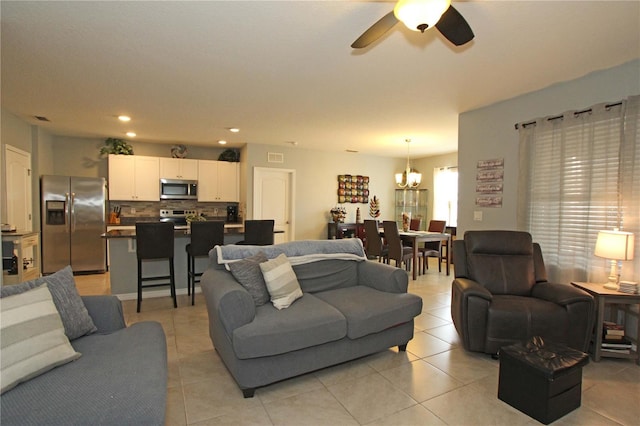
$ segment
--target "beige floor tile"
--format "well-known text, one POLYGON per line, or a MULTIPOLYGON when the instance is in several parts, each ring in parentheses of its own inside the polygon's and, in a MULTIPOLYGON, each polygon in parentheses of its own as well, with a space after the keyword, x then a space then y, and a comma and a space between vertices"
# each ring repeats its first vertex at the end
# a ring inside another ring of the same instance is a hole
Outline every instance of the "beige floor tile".
POLYGON ((310 373, 305 375, 299 376, 257 389, 255 394, 263 403, 267 403, 316 390, 324 387, 321 381, 316 377, 314 373, 310 373))
POLYGON ((424 359, 426 361, 460 381, 467 384, 485 377, 489 375, 498 375, 498 361, 494 361, 487 355, 468 352, 461 348, 455 348, 424 359))
POLYGON ((414 334, 414 338, 407 344, 407 350, 413 354, 421 358, 429 356, 448 351, 453 347, 448 343, 424 332, 418 332, 414 334))
POLYGON ((220 425, 241 426, 269 426, 273 425, 266 411, 263 406, 252 406, 243 408, 242 410, 232 414, 224 415, 190 424, 196 426, 216 426, 220 425))
POLYGON ((190 354, 179 358, 179 373, 182 384, 188 384, 204 380, 214 379, 221 375, 229 377, 229 373, 222 361, 214 350, 207 350, 207 351, 190 354))
POLYGON ((582 404, 604 416, 613 420, 621 424, 629 425, 640 424, 640 368, 636 366, 631 366, 610 377, 605 381, 601 381, 583 392, 582 399, 582 404))
POLYGON ((318 426, 325 425, 329 426, 338 425, 358 425, 358 423, 349 413, 326 388, 323 388, 294 396, 284 399, 279 399, 265 404, 265 408, 274 425, 301 425, 318 426))
POLYGON ((378 374, 373 374, 367 376, 345 382, 341 382, 328 388, 335 397, 349 412, 357 421, 363 424, 382 418, 386 417, 393 413, 400 411, 418 403, 401 391, 390 382, 378 374))
POLYGON ((445 307, 436 309, 426 310, 423 309, 423 312, 426 312, 431 314, 432 315, 442 319, 446 321, 451 321, 451 311, 449 306, 445 306, 445 307))
POLYGON ((390 415, 384 418, 366 424, 366 426, 397 426, 401 425, 438 426, 447 425, 442 420, 423 406, 421 405, 415 405, 390 415))
POLYGON ((494 396, 478 392, 477 388, 470 386, 464 386, 453 391, 429 400, 422 404, 449 425, 502 425, 509 426, 529 424, 531 420, 528 416, 511 407, 494 396))
POLYGON ((463 386, 464 384, 422 360, 418 360, 380 373, 398 388, 408 394, 416 401, 422 402, 455 389, 463 386))
POLYGON ((374 369, 379 372, 400 366, 420 358, 407 351, 399 351, 397 347, 395 347, 369 356, 364 359, 365 362, 374 369))
POLYGON ((186 419, 184 400, 182 389, 179 385, 178 387, 169 387, 167 393, 167 403, 165 423, 166 426, 179 426, 187 424, 186 419))
POLYGON ((183 390, 185 401, 186 416, 188 424, 194 423, 222 416, 231 416, 246 410, 263 406, 259 398, 243 398, 242 393, 233 379, 229 376, 227 377, 219 376, 215 378, 196 382, 183 385, 183 390))
POLYGON ((428 313, 424 312, 414 318, 414 326, 416 330, 427 330, 449 324, 451 322, 434 316, 428 313))
POLYGON ((366 361, 365 359, 358 359, 353 361, 352 361, 335 366, 326 368, 316 372, 314 374, 326 387, 343 381, 350 380, 376 373, 376 370, 371 367, 366 361))
POLYGON ((442 326, 429 329, 424 332, 438 338, 452 345, 453 347, 462 346, 462 343, 453 323, 449 323, 449 324, 442 326))

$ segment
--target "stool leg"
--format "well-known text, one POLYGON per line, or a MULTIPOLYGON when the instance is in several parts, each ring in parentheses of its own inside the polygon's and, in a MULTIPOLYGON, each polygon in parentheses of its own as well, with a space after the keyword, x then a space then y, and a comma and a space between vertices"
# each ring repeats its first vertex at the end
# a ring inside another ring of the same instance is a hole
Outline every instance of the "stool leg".
POLYGON ((192 307, 195 303, 195 299, 194 301, 195 295, 195 285, 196 281, 195 264, 195 256, 191 256, 191 283, 192 287, 191 296, 192 307))
POLYGON ((173 256, 171 259, 170 257, 170 279, 171 295, 173 299, 174 308, 177 308, 176 290, 175 285, 174 263, 174 261, 173 256))
POLYGON ((191 261, 191 257, 189 253, 187 255, 187 285, 188 295, 192 294, 191 293, 191 280, 192 274, 191 261))
POLYGON ((137 270, 138 268, 137 275, 137 310, 138 314, 140 312, 142 296, 142 262, 138 258, 137 263, 137 270))

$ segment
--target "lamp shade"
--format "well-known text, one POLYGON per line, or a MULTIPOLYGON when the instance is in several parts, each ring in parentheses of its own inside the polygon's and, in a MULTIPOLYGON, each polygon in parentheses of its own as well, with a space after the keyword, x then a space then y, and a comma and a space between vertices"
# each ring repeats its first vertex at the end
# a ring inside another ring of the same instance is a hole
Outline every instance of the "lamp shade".
POLYGON ((449 8, 451 0, 399 0, 394 9, 394 14, 398 20, 404 23, 407 28, 414 31, 424 31, 425 28, 420 26, 427 25, 427 29, 435 26, 444 12, 449 8))
POLYGON ((629 232, 615 231, 599 231, 596 242, 595 250, 594 254, 599 257, 614 260, 632 260, 634 256, 634 234, 629 232))

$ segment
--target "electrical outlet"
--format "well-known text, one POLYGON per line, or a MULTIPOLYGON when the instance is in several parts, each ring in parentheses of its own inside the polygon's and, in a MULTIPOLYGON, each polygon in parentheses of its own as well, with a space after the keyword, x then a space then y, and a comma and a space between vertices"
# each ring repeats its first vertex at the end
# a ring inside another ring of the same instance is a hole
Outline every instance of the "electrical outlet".
POLYGON ((137 213, 136 212, 136 209, 133 207, 130 208, 130 213, 133 214, 137 213))
POLYGON ((483 219, 483 212, 481 211, 474 211, 474 215, 473 217, 474 221, 482 221, 483 219))

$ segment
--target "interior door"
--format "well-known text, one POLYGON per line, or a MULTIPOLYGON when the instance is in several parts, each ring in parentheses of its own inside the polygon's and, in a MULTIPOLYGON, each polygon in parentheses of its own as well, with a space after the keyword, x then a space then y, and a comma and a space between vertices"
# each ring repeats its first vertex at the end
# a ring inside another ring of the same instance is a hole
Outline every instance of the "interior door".
POLYGON ((32 210, 31 154, 8 145, 5 145, 5 168, 7 213, 6 222, 21 230, 32 231, 32 223, 33 219, 32 210))
POLYGON ((294 200, 295 170, 256 167, 254 169, 253 202, 253 219, 275 219, 274 229, 283 231, 283 233, 276 233, 274 237, 275 244, 294 240, 294 200))

